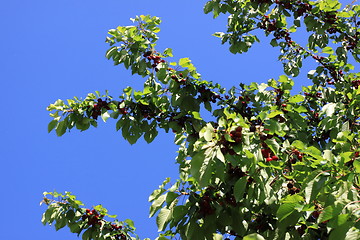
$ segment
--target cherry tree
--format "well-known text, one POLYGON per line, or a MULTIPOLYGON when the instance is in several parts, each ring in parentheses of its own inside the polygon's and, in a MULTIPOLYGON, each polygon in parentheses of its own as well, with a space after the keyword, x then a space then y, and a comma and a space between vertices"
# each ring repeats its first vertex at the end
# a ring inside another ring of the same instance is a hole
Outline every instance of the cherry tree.
MULTIPOLYGON (((58 100, 47 107, 53 120, 48 125, 49 132, 53 130, 60 136, 73 129, 84 131, 91 127, 96 127, 98 121, 106 121, 110 118, 116 119, 116 128, 130 144, 134 144, 142 137, 149 143, 155 140, 159 130, 175 135, 174 142, 179 148, 176 160, 180 176, 171 184, 168 178, 148 197, 151 203, 150 216, 155 216, 159 232, 158 240, 173 239, 247 239, 360 239, 360 200, 359 196, 360 150, 360 74, 357 70, 360 51, 360 6, 353 4, 344 6, 336 0, 322 0, 314 2, 303 0, 211 0, 204 5, 204 13, 212 13, 215 18, 221 14, 228 15, 227 31, 214 33, 224 44, 228 44, 231 53, 240 54, 249 51, 251 47, 265 37, 271 38, 270 46, 280 48, 279 61, 283 66, 284 75, 260 83, 240 84, 228 90, 224 89, 220 84, 209 82, 202 78, 189 58, 181 58, 176 62, 171 49, 159 50, 156 46, 161 18, 150 16, 138 16, 132 19, 133 25, 119 27, 109 30, 107 40, 110 47, 105 57, 144 79, 143 89, 139 90, 127 87, 119 97, 115 98, 109 93, 91 92, 84 98, 58 100), (299 75, 304 59, 313 60, 315 68, 307 73, 307 85, 297 94, 292 90, 295 77, 306 78, 299 75), (298 31, 303 31, 304 45, 297 43, 293 36, 298 31)), ((66 227, 86 240, 120 240, 138 239, 133 222, 129 219, 119 220, 100 205, 88 208, 71 193, 45 192, 43 202, 47 207, 42 219, 43 224, 53 224, 57 230, 66 227)))

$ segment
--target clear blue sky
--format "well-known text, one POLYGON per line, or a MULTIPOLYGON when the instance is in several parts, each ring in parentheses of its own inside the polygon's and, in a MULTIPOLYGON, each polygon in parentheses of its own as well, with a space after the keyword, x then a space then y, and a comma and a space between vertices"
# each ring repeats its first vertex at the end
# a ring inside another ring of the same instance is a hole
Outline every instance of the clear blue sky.
MULTIPOLYGON (((128 85, 142 86, 142 79, 132 75, 120 66, 115 67, 104 56, 107 46, 104 41, 108 29, 130 24, 129 18, 142 14, 149 14, 161 17, 163 21, 158 48, 162 50, 167 47, 173 48, 175 58, 190 57, 204 79, 220 83, 227 87, 243 82, 263 81, 281 74, 282 66, 277 60, 278 49, 271 48, 266 42, 257 45, 247 55, 232 55, 211 33, 225 30, 226 17, 213 20, 211 15, 205 15, 202 10, 205 0, 159 1, 138 0, 128 1, 63 0, 59 1, 29 0, 2 1, 0 11, 1 36, 0 41, 0 88, 2 93, 0 123, 0 156, 2 173, 0 177, 1 197, 0 239, 19 240, 27 239, 46 240, 79 239, 66 228, 56 232, 53 227, 43 226, 40 221, 44 207, 38 207, 44 191, 71 191, 89 206, 101 204, 122 219, 130 218, 134 220, 141 238, 158 236, 154 219, 148 219, 148 195, 167 177, 177 178, 177 167, 174 163, 177 149, 170 134, 162 134, 150 145, 141 140, 134 147, 122 140, 121 133, 115 131, 114 120, 82 133, 75 130, 60 137, 47 133, 47 124, 51 120, 45 108, 59 98, 83 97, 89 92, 109 90, 111 95, 116 96, 128 85)), ((307 84, 304 78, 300 84, 307 84)))

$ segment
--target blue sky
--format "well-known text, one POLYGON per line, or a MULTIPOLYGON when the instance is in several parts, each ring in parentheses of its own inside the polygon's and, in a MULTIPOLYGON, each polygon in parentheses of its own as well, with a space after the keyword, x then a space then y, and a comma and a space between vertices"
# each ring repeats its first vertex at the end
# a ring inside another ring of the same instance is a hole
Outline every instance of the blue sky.
MULTIPOLYGON (((41 215, 46 207, 38 207, 44 191, 71 191, 88 206, 100 204, 109 209, 110 214, 117 214, 120 219, 130 218, 135 221, 140 237, 156 238, 157 234, 155 219, 148 219, 148 196, 167 177, 177 178, 177 167, 174 163, 177 149, 173 142, 173 135, 161 133, 153 143, 147 145, 142 139, 132 147, 123 140, 120 132, 115 131, 115 122, 111 121, 98 127, 81 133, 75 130, 59 138, 53 133, 47 134, 47 125, 50 120, 46 107, 58 99, 84 97, 89 92, 109 90, 112 96, 118 96, 127 85, 142 86, 142 79, 132 75, 121 66, 114 67, 104 56, 108 46, 104 41, 108 30, 119 25, 131 25, 129 18, 143 14, 150 14, 163 18, 158 49, 172 48, 175 58, 189 57, 205 79, 220 83, 227 88, 242 82, 263 81, 282 74, 282 66, 277 60, 278 49, 272 48, 264 42, 255 46, 249 53, 242 55, 232 55, 211 33, 225 30, 226 18, 220 17, 214 20, 211 15, 204 15, 202 9, 206 1, 183 0, 179 1, 149 1, 145 0, 123 1, 66 0, 58 1, 32 0, 3 1, 0 11, 0 23, 2 35, 0 39, 0 81, 2 93, 2 108, 0 122, 0 158, 3 171, 0 176, 2 216, 0 220, 0 239, 22 240, 26 239, 49 240, 79 239, 66 228, 56 232, 53 228, 40 224, 41 215)), ((300 84, 307 84, 303 78, 300 84)))

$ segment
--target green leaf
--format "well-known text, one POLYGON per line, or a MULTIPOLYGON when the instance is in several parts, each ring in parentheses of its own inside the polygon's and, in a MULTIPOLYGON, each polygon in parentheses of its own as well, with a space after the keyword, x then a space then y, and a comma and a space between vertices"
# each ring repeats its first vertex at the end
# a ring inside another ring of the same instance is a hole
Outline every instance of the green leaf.
POLYGON ((92 228, 88 228, 83 234, 82 236, 82 240, 88 240, 92 239, 93 228, 92 230, 92 228))
POLYGON ((196 221, 190 221, 188 225, 187 226, 187 230, 185 234, 186 234, 186 239, 203 240, 205 239, 205 237, 203 233, 203 230, 196 221))
POLYGON ((173 210, 173 222, 177 223, 178 222, 182 219, 184 218, 184 217, 188 212, 188 208, 186 206, 180 205, 179 206, 175 206, 173 210))
POLYGON ((127 88, 123 89, 123 91, 126 95, 130 96, 133 90, 129 85, 127 88))
POLYGON ((291 103, 294 103, 303 102, 305 98, 304 97, 304 96, 297 94, 298 95, 291 96, 288 101, 291 103))
POLYGON ((225 163, 225 158, 223 154, 224 153, 222 153, 220 148, 217 148, 216 151, 216 155, 217 159, 221 161, 223 163, 225 163))
POLYGON ((328 46, 322 49, 322 51, 323 53, 328 54, 333 54, 334 52, 334 50, 330 47, 328 46))
POLYGON ((344 224, 345 224, 349 217, 349 214, 340 214, 336 216, 334 217, 336 218, 331 219, 328 224, 329 224, 329 227, 335 228, 339 227, 344 224))
POLYGON ((290 80, 289 79, 286 75, 281 75, 280 77, 279 75, 279 80, 278 81, 282 83, 286 83, 290 80))
POLYGON ((179 61, 179 65, 183 67, 187 67, 190 63, 192 61, 188 58, 181 58, 179 61))
POLYGON ((335 240, 344 239, 351 240, 355 238, 348 239, 350 238, 346 238, 347 233, 353 225, 355 223, 351 222, 347 222, 342 225, 334 229, 330 232, 329 240, 335 240))
POLYGON ((295 209, 296 203, 284 203, 286 204, 282 204, 279 208, 277 212, 277 216, 280 222, 281 221, 285 219, 285 218, 295 211, 295 209))
POLYGON ((270 45, 274 47, 277 47, 279 45, 276 39, 275 38, 271 40, 270 45))
POLYGON ((113 47, 108 50, 107 50, 106 54, 106 58, 109 59, 114 56, 114 55, 118 53, 117 51, 118 47, 115 46, 113 47))
POLYGON ((325 105, 322 109, 320 113, 325 113, 327 117, 328 116, 332 116, 335 113, 336 103, 329 103, 325 105))
POLYGON ((151 143, 156 137, 158 134, 158 132, 156 128, 156 121, 153 121, 150 126, 150 129, 147 130, 144 135, 144 139, 145 139, 147 143, 151 143))
POLYGON ((50 133, 56 126, 58 122, 59 121, 53 120, 48 124, 48 133, 50 133))
MULTIPOLYGON (((158 237, 154 240, 171 240, 163 236, 159 236, 161 237, 158 237)), ((146 240, 150 240, 148 237, 147 239, 143 239, 146 240)))
POLYGON ((172 217, 172 210, 166 208, 162 208, 159 213, 157 217, 156 222, 158 227, 158 231, 162 231, 164 230, 171 219, 172 217))
POLYGON ((166 48, 164 51, 164 55, 171 57, 173 57, 172 49, 170 48, 166 48))
POLYGON ((357 159, 353 161, 353 165, 355 169, 356 174, 357 173, 360 173, 360 160, 358 159, 357 159))
POLYGON ((199 110, 199 102, 192 96, 188 95, 181 98, 181 106, 185 112, 189 111, 193 111, 198 112, 199 110))
POLYGON ((209 142, 213 141, 214 131, 214 129, 211 123, 208 123, 207 125, 200 130, 200 137, 204 137, 204 139, 208 142, 209 142))
POLYGON ((320 150, 313 146, 311 146, 309 147, 304 150, 303 151, 303 152, 308 154, 315 158, 316 159, 322 160, 322 154, 320 150))
POLYGON ((168 206, 172 204, 174 200, 176 200, 179 196, 179 194, 174 192, 168 192, 166 198, 166 200, 165 200, 168 206))
POLYGON ((272 118, 278 115, 283 114, 283 112, 279 110, 275 110, 271 112, 267 115, 268 118, 272 118))
POLYGON ((81 228, 79 224, 81 223, 69 223, 68 225, 70 229, 71 232, 74 233, 79 233, 81 232, 81 228))
POLYGON ((205 4, 204 9, 204 13, 206 14, 212 11, 213 10, 213 6, 214 2, 213 1, 209 1, 205 4))
POLYGON ((57 126, 56 127, 56 132, 57 136, 61 136, 66 132, 67 126, 67 121, 63 120, 64 121, 59 122, 57 126))
POLYGON ((56 231, 57 231, 62 228, 66 226, 67 218, 66 220, 65 216, 62 215, 56 219, 56 222, 55 227, 56 231))
POLYGON ((127 223, 127 224, 130 228, 135 229, 134 225, 135 227, 133 220, 129 219, 127 219, 123 222, 127 223))
POLYGON ((104 111, 101 115, 102 120, 105 122, 110 118, 110 113, 109 115, 108 111, 104 111))
POLYGON ((265 240, 265 238, 259 234, 255 233, 254 233, 244 236, 243 240, 265 240))
POLYGON ((303 142, 299 140, 295 140, 291 145, 296 148, 300 150, 302 150, 306 148, 306 146, 303 142))
POLYGON ((167 194, 162 194, 164 195, 157 196, 150 207, 150 210, 149 217, 151 217, 161 208, 165 201, 167 196, 167 194))
POLYGON ((244 196, 243 196, 246 189, 247 182, 247 178, 243 177, 238 180, 237 181, 234 186, 234 195, 237 202, 238 202, 243 199, 244 196))
POLYGON ((45 225, 47 224, 45 223, 50 223, 54 220, 51 220, 51 215, 52 217, 53 213, 56 209, 57 208, 51 206, 49 207, 48 208, 43 215, 42 219, 42 223, 45 225))
POLYGON ((197 112, 193 111, 192 114, 195 119, 202 120, 202 119, 199 112, 197 112))
POLYGON ((323 222, 331 219, 337 217, 342 210, 342 206, 341 205, 335 206, 332 205, 328 206, 324 209, 323 210, 319 217, 318 223, 319 222, 323 222))
POLYGON ((71 208, 66 214, 66 219, 70 221, 70 222, 74 219, 75 215, 75 213, 71 208))
MULTIPOLYGON (((214 155, 214 153, 212 149, 209 148, 205 150, 207 151, 201 151, 199 152, 192 158, 190 171, 193 177, 198 181, 200 186, 203 187, 207 186, 211 177, 212 171, 212 167, 214 155)), ((215 154, 216 156, 216 151, 215 154)))
POLYGON ((220 234, 213 234, 213 240, 223 240, 223 236, 220 234))

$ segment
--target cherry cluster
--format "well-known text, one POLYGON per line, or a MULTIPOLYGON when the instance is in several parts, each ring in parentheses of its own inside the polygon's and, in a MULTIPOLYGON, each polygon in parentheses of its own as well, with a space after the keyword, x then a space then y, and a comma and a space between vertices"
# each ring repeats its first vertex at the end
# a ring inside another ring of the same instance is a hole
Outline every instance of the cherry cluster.
POLYGON ((221 146, 221 148, 220 149, 223 154, 224 155, 228 154, 232 155, 236 155, 236 153, 232 148, 233 145, 237 144, 242 142, 242 127, 239 126, 234 130, 229 133, 224 131, 223 130, 223 135, 222 135, 220 140, 219 143, 221 146), (225 136, 224 134, 229 134, 230 138, 236 142, 234 142, 228 141, 225 136))
POLYGON ((198 91, 200 94, 199 99, 200 99, 204 102, 211 102, 215 103, 217 100, 218 99, 222 100, 221 96, 213 92, 208 88, 207 89, 205 85, 200 85, 198 91))
POLYGON ((122 234, 119 234, 115 235, 115 239, 118 240, 127 240, 127 239, 126 235, 125 235, 121 233, 122 234))
POLYGON ((250 99, 251 101, 250 97, 246 96, 239 96, 239 100, 236 105, 235 110, 236 112, 240 113, 243 118, 247 118, 249 119, 251 118, 253 114, 252 109, 249 105, 250 99))
POLYGON ((309 119, 308 119, 310 122, 317 123, 320 121, 319 117, 319 113, 314 111, 315 110, 310 110, 310 112, 309 119))
POLYGON ((242 177, 247 176, 247 174, 241 170, 242 169, 238 166, 234 167, 231 163, 228 163, 228 168, 227 173, 230 177, 231 178, 235 179, 236 180, 237 180, 242 177))
POLYGON ((294 2, 293 2, 289 0, 275 0, 275 3, 281 6, 286 9, 291 9, 293 5, 294 2))
POLYGON ((149 120, 151 120, 155 115, 153 111, 149 106, 150 105, 145 105, 140 103, 136 105, 138 106, 138 107, 144 119, 145 118, 149 120))
POLYGON ((269 33, 274 31, 274 35, 275 39, 280 40, 278 39, 284 38, 286 42, 287 42, 289 46, 293 44, 293 42, 288 31, 280 28, 276 26, 277 24, 277 20, 275 19, 270 20, 269 16, 268 15, 264 15, 262 21, 258 24, 258 28, 263 29, 269 33))
MULTIPOLYGON (((301 225, 297 230, 300 236, 304 234, 306 229, 308 229, 308 233, 309 231, 313 237, 317 239, 329 239, 329 233, 328 229, 326 225, 329 220, 327 220, 320 223, 318 223, 318 227, 316 229, 314 228, 309 228, 304 224, 301 225)), ((320 204, 315 203, 315 209, 306 220, 308 222, 312 223, 316 223, 323 209, 320 205, 320 204)))
POLYGON ((291 156, 290 158, 290 162, 291 164, 295 164, 297 161, 298 159, 301 162, 303 158, 303 156, 297 149, 293 149, 290 156, 291 156))
POLYGON ((178 76, 174 74, 172 76, 171 74, 171 79, 172 79, 180 83, 186 83, 187 79, 185 78, 184 77, 182 73, 178 73, 180 74, 178 76))
POLYGON ((302 1, 298 1, 296 2, 297 10, 295 11, 295 15, 300 16, 304 15, 303 14, 312 10, 312 6, 310 4, 301 2, 302 1))
POLYGON ((250 132, 255 132, 256 130, 256 126, 261 126, 262 124, 261 120, 257 119, 256 120, 252 120, 251 123, 251 125, 249 129, 250 132))
POLYGON ((105 101, 100 98, 98 100, 97 98, 97 103, 93 105, 92 111, 91 112, 91 116, 93 119, 97 119, 101 114, 101 109, 104 108, 107 110, 110 110, 110 107, 108 105, 110 102, 105 101))
POLYGON ((199 216, 200 218, 205 217, 209 215, 211 215, 215 212, 215 208, 212 206, 212 202, 217 201, 207 192, 205 192, 204 196, 201 197, 198 203, 199 203, 199 216))
MULTIPOLYGON (((114 235, 115 239, 118 240, 127 240, 127 238, 125 234, 121 233, 114 235)), ((110 230, 113 231, 118 231, 122 229, 122 226, 120 226, 116 224, 111 224, 111 226, 110 230)))
POLYGON ((234 130, 230 132, 230 137, 237 143, 243 142, 242 141, 242 127, 240 126, 238 127, 234 130))
POLYGON ((316 221, 321 213, 322 213, 322 208, 319 204, 315 204, 315 211, 313 211, 307 220, 307 221, 312 222, 316 222, 316 221))
POLYGON ((314 93, 310 93, 304 92, 304 94, 306 97, 315 98, 321 98, 322 97, 322 93, 320 92, 314 93))
POLYGON ((358 88, 360 85, 360 80, 355 80, 351 82, 352 86, 356 89, 358 89, 358 88))
MULTIPOLYGON (((200 197, 198 202, 199 206, 198 215, 199 213, 199 218, 202 218, 212 214, 215 213, 216 207, 216 205, 219 205, 223 207, 229 207, 227 206, 236 207, 237 205, 236 200, 233 193, 233 189, 222 196, 218 193, 217 193, 215 188, 211 186, 209 186, 206 190, 202 197, 200 197)), ((247 193, 244 193, 244 197, 245 195, 247 193)))
POLYGON ((273 230, 272 226, 276 225, 276 221, 275 217, 270 214, 260 213, 262 214, 257 214, 253 220, 253 221, 250 222, 249 227, 250 228, 255 229, 258 231, 263 232, 269 230, 273 230))
MULTIPOLYGON (((91 209, 86 209, 85 214, 82 215, 82 219, 83 221, 87 221, 87 224, 90 226, 102 225, 105 221, 103 220, 104 216, 105 215, 100 215, 95 209, 89 210, 91 209)), ((109 226, 109 229, 112 232, 120 231, 123 227, 114 223, 109 226)), ((115 239, 118 240, 127 240, 127 238, 125 234, 121 233, 114 235, 115 239)), ((106 226, 106 225, 104 226, 107 228, 106 226)))
POLYGON ((111 228, 113 231, 117 231, 122 229, 122 226, 119 226, 115 224, 111 224, 111 228))
POLYGON ((264 144, 262 145, 266 147, 262 149, 261 148, 261 153, 264 158, 265 158, 266 162, 274 161, 279 160, 279 157, 274 154, 271 150, 271 149, 268 148, 267 145, 264 144))
POLYGON ((281 6, 286 9, 293 9, 295 14, 295 16, 302 16, 303 14, 312 10, 312 6, 310 4, 302 2, 302 1, 283 0, 282 0, 275 0, 275 3, 281 6))
MULTIPOLYGON (((232 186, 226 190, 222 188, 220 190, 213 186, 208 186, 205 191, 201 197, 197 194, 193 192, 195 198, 197 198, 198 206, 199 207, 198 212, 198 217, 202 218, 215 213, 217 207, 228 208, 228 207, 232 208, 238 206, 238 204, 234 195, 234 186, 232 186)), ((236 183, 238 179, 245 177, 247 181, 246 188, 255 181, 252 177, 248 176, 247 172, 242 171, 242 169, 238 166, 234 166, 230 163, 228 163, 227 166, 226 174, 228 181, 232 183, 236 183)), ((246 198, 246 190, 242 198, 246 198)))
POLYGON ((271 32, 276 30, 279 28, 276 25, 276 19, 272 19, 271 21, 268 15, 264 15, 264 17, 261 22, 260 22, 258 26, 259 26, 260 29, 264 29, 268 32, 271 32))
POLYGON ((82 215, 82 220, 85 221, 87 220, 87 224, 90 226, 99 225, 101 226, 102 224, 101 220, 103 219, 104 215, 100 215, 95 209, 91 210, 87 208, 85 214, 82 215))
POLYGON ((297 231, 301 237, 305 232, 305 231, 307 228, 306 224, 302 224, 298 229, 297 227, 297 231))
POLYGON ((291 181, 287 183, 288 193, 291 195, 293 195, 300 192, 300 189, 295 187, 294 184, 295 183, 291 181))
POLYGON ((248 96, 239 96, 239 100, 241 104, 247 106, 250 101, 250 97, 248 96))
MULTIPOLYGON (((280 29, 282 30, 277 31, 274 33, 275 39, 277 39, 284 38, 288 45, 288 46, 292 46, 294 42, 290 36, 290 33, 288 31, 284 30, 280 29)), ((296 51, 299 52, 298 48, 296 51)))
POLYGON ((325 12, 324 14, 324 18, 322 19, 326 22, 324 23, 327 23, 331 25, 335 24, 337 19, 336 12, 325 12))
POLYGON ((164 63, 165 61, 164 59, 160 59, 162 58, 158 55, 154 55, 157 53, 152 51, 148 51, 143 54, 143 57, 145 57, 151 62, 152 60, 152 65, 151 65, 155 70, 155 71, 159 70, 156 68, 159 63, 164 63))

